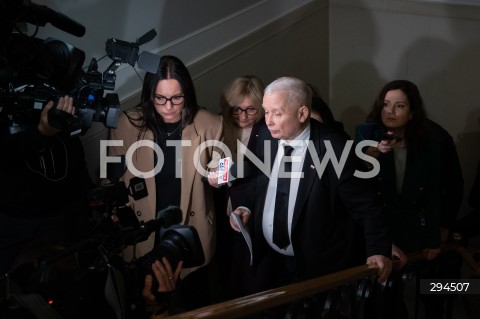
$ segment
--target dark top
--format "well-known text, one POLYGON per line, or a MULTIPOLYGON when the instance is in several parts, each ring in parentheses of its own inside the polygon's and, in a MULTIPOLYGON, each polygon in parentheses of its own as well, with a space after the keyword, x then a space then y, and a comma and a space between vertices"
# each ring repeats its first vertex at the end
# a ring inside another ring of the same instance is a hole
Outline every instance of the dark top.
POLYGON ((470 207, 478 212, 480 212, 480 160, 477 165, 476 176, 469 195, 469 199, 468 204, 469 202, 470 207))
MULTIPOLYGON (((155 181, 157 197, 156 206, 157 212, 171 205, 176 206, 180 206, 181 184, 181 179, 176 177, 176 155, 175 153, 177 148, 174 146, 167 146, 163 144, 158 146, 160 146, 164 156, 164 161, 160 172, 155 175, 155 181)), ((181 140, 181 122, 175 123, 166 123, 166 132, 172 132, 172 134, 166 137, 166 141, 181 140)), ((155 159, 155 165, 157 165, 157 158, 154 151, 155 159)))
MULTIPOLYGON (((378 185, 378 192, 383 203, 383 212, 388 223, 391 238, 396 245, 406 253, 421 250, 425 248, 440 248, 440 226, 442 201, 440 182, 441 178, 440 163, 440 156, 441 148, 440 139, 437 134, 432 134, 425 148, 415 152, 407 147, 405 170, 402 189, 399 193, 397 189, 397 180, 395 164, 395 151, 379 155, 378 160, 380 164, 380 172, 377 179, 378 185)), ((373 139, 365 136, 365 126, 358 126, 356 134, 356 142, 365 139, 373 139)))
POLYGON ((37 254, 44 253, 39 246, 47 241, 57 245, 62 245, 66 247, 78 241, 87 231, 89 217, 91 213, 89 205, 89 193, 93 187, 85 162, 83 146, 78 137, 69 138, 58 135, 47 137, 40 134, 36 124, 26 125, 23 130, 10 135, 12 124, 7 115, 0 113, 0 142, 2 153, 0 157, 1 177, 2 185, 0 195, 0 272, 6 271, 11 267, 16 255, 33 257, 37 254), (19 246, 26 244, 37 245, 34 251, 26 250, 19 246))
POLYGON ((440 159, 442 202, 441 209, 441 227, 449 229, 452 228, 458 216, 464 193, 464 181, 461 167, 455 144, 451 135, 442 127, 438 124, 430 120, 428 121, 438 135, 440 139, 441 154, 440 159))
MULTIPOLYGON (((244 178, 239 178, 233 181, 231 186, 225 188, 227 193, 227 197, 231 197, 230 198, 233 210, 238 206, 241 201, 250 180, 254 172, 253 165, 246 156, 245 158, 244 165, 244 178)), ((252 151, 256 150, 256 145, 258 137, 258 132, 261 127, 265 126, 265 122, 263 118, 253 125, 247 148, 252 151)))
POLYGON ((453 231, 460 233, 462 236, 461 244, 467 245, 470 238, 480 235, 480 160, 477 166, 477 170, 475 179, 469 194, 468 203, 472 210, 464 216, 457 220, 453 231))

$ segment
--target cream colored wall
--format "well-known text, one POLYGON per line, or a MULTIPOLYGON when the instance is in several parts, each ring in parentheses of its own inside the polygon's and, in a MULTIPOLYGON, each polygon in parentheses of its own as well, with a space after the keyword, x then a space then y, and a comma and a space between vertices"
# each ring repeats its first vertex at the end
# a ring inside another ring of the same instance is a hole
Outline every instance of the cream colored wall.
MULTIPOLYGON (((456 143, 464 173, 466 197, 471 187, 479 156, 480 120, 480 104, 478 100, 480 65, 480 6, 429 4, 421 0, 315 0, 287 15, 199 59, 188 65, 194 79, 200 103, 214 112, 218 111, 218 97, 224 85, 233 77, 245 74, 256 74, 267 83, 279 76, 294 75, 316 85, 331 107, 337 119, 343 122, 351 135, 355 125, 362 122, 375 96, 383 84, 393 79, 404 78, 417 83, 425 100, 429 116, 450 131, 456 143)), ((86 143, 96 149, 97 139, 105 132, 100 128, 87 133, 86 143)), ((134 105, 138 99, 138 94, 123 100, 123 107, 134 105)), ((90 161, 93 170, 99 159, 95 158, 90 161)), ((469 210, 464 202, 462 214, 469 210)))
MULTIPOLYGON (((199 103, 214 112, 219 112, 218 101, 221 91, 228 81, 238 76, 249 74, 257 75, 267 84, 278 77, 287 75, 299 77, 313 84, 324 94, 328 94, 328 9, 326 0, 316 0, 269 24, 193 63, 187 65, 193 78, 199 103)), ((122 108, 128 108, 139 102, 139 92, 123 101, 122 108)))
POLYGON ((189 67, 195 82, 199 103, 215 112, 219 112, 218 100, 223 87, 234 77, 250 74, 257 75, 267 84, 280 76, 293 76, 301 78, 311 83, 326 93, 328 88, 328 11, 324 1, 316 1, 303 7, 289 15, 256 31, 248 36, 194 64, 189 67))
MULTIPOLYGON (((452 135, 455 141, 464 173, 466 196, 470 190, 480 154, 480 102, 478 96, 480 89, 480 6, 434 4, 419 0, 330 0, 330 75, 329 101, 336 117, 345 123, 347 129, 351 134, 355 125, 362 120, 379 90, 388 81, 401 78, 411 80, 418 85, 426 104, 428 115, 448 130, 452 135)), ((464 199, 462 214, 469 210, 464 199)))
MULTIPOLYGON (((299 77, 315 85, 323 95, 328 93, 328 12, 327 0, 315 0, 238 39, 225 46, 189 63, 189 58, 185 61, 193 78, 196 89, 199 104, 206 107, 214 112, 219 112, 218 99, 223 88, 229 80, 235 77, 247 74, 253 74, 259 76, 266 84, 278 77, 288 75, 299 77)), ((87 161, 92 179, 97 180, 100 160, 99 154, 100 140, 107 139, 107 129, 100 123, 95 123, 82 138, 86 151, 87 161)), ((135 93, 122 99, 122 108, 127 109, 137 104, 140 98, 140 86, 135 93)), ((179 57, 191 54, 175 46, 174 50, 182 52, 179 57)), ((157 54, 172 54, 172 47, 157 54)), ((240 22, 248 25, 248 20, 240 22)), ((270 1, 263 1, 266 5, 270 1)))

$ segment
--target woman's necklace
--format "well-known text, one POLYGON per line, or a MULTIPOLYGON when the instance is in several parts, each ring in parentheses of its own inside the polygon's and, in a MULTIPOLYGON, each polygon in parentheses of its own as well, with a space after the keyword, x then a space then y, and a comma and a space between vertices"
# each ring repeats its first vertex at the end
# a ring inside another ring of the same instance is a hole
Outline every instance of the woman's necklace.
POLYGON ((177 127, 172 131, 170 132, 166 131, 167 136, 169 137, 176 133, 180 128, 181 127, 181 123, 178 123, 177 127))

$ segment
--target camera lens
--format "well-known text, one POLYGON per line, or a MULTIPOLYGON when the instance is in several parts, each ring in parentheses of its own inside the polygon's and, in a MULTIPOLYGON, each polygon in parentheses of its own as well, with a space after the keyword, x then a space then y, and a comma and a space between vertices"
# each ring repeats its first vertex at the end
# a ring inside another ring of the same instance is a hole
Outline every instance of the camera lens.
POLYGON ((185 244, 182 238, 176 233, 170 231, 162 241, 155 250, 156 259, 160 259, 165 256, 174 270, 177 266, 179 261, 183 261, 188 263, 189 259, 189 248, 185 244))
POLYGON ((183 261, 183 268, 197 267, 202 265, 205 261, 205 257, 199 236, 197 231, 193 226, 179 225, 174 225, 167 229, 162 233, 160 243, 150 252, 146 255, 151 264, 154 260, 160 260, 165 256, 174 270, 178 266, 179 261, 183 261))

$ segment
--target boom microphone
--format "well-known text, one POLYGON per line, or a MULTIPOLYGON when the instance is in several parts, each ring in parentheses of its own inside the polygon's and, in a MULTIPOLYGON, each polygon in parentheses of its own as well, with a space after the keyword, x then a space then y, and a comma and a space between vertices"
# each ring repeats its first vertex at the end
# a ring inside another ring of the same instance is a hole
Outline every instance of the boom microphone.
POLYGON ((25 20, 28 22, 37 25, 45 26, 46 23, 50 22, 54 26, 61 30, 73 35, 80 37, 84 36, 85 32, 85 27, 72 19, 43 5, 39 5, 32 3, 30 3, 25 7, 31 15, 25 20))
POLYGON ((139 38, 138 37, 137 44, 140 45, 145 44, 151 41, 152 40, 156 37, 157 33, 155 30, 156 29, 152 29, 146 33, 139 38))

